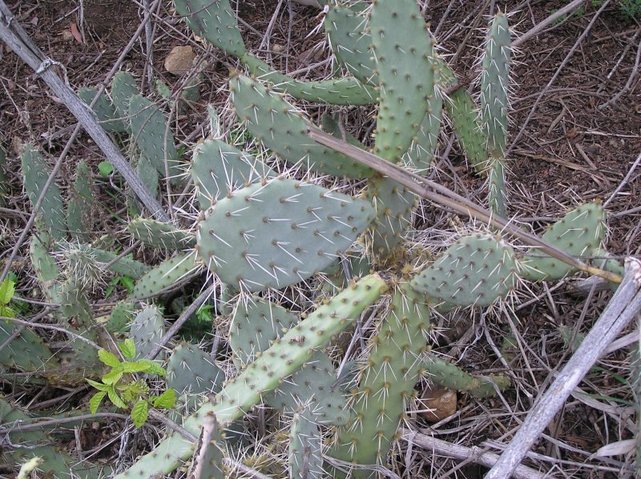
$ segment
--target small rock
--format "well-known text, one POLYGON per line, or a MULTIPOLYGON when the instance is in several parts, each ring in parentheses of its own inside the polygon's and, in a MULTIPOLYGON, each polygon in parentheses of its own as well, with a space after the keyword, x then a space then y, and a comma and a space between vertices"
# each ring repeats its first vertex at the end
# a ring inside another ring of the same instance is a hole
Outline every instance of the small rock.
POLYGON ((188 71, 192 67, 195 55, 191 46, 175 46, 170 52, 165 59, 164 66, 169 73, 176 75, 181 75, 188 71))
POLYGON ((456 391, 434 385, 430 387, 426 387, 422 394, 420 401, 421 409, 420 415, 428 422, 433 423, 437 422, 454 414, 457 410, 457 395, 456 391))

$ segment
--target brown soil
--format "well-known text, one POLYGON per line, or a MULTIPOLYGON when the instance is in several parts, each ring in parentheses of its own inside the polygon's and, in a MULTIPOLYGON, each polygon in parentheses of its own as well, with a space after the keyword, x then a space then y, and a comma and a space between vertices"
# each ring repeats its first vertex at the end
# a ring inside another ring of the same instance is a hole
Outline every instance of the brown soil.
MULTIPOLYGON (((635 57, 639 52, 640 25, 622 15, 615 5, 606 9, 557 76, 557 72, 569 51, 593 19, 597 8, 588 1, 583 11, 524 44, 515 58, 510 136, 514 141, 509 158, 509 213, 539 231, 570 207, 595 199, 608 200, 641 152, 641 90, 635 57), (611 102, 632 78, 626 92, 611 102)), ((414 424, 441 439, 474 447, 486 440, 506 443, 545 385, 551 371, 571 353, 559 334, 564 326, 582 335, 606 304, 610 293, 597 293, 590 303, 569 294, 565 283, 537 287, 520 298, 524 302, 540 293, 541 300, 513 312, 497 311, 466 323, 468 329, 482 320, 488 336, 500 349, 505 337, 517 333, 522 346, 509 355, 511 380, 516 385, 501 398, 479 401, 459 394, 459 414, 432 428, 418 419, 414 424)), ((49 56, 64 65, 72 88, 101 84, 141 22, 139 7, 129 0, 96 0, 80 2, 30 0, 7 3, 34 42, 49 56), (83 16, 77 7, 84 2, 83 16)), ((66 108, 19 58, 0 44, 0 141, 7 150, 10 192, 0 212, 0 258, 5 259, 32 209, 22 192, 17 152, 26 141, 39 145, 54 160, 64 147, 76 122, 66 108)), ((611 414, 573 398, 535 448, 549 460, 530 460, 527 464, 542 471, 552 470, 554 460, 562 477, 624 477, 633 462, 629 456, 595 460, 588 457, 604 444, 633 437, 629 425, 635 420, 620 409, 611 414)), ((240 1, 243 35, 248 47, 283 71, 293 72, 328 58, 318 9, 286 3, 276 19, 267 44, 262 41, 278 2, 264 0, 240 1)), ((172 118, 177 140, 188 148, 205 135, 206 105, 212 103, 225 113, 227 72, 236 62, 194 40, 183 23, 178 20, 168 2, 162 2, 155 21, 153 60, 154 79, 162 79, 175 93, 182 81, 163 70, 163 60, 173 46, 189 43, 211 63, 204 71, 201 100, 172 118)), ((437 37, 444 54, 453 54, 452 63, 461 76, 474 69, 483 37, 480 2, 454 2, 432 0, 426 16, 434 31, 444 17, 437 37)), ((641 223, 638 198, 641 194, 641 168, 636 169, 608 207, 610 231, 606 246, 613 255, 640 254, 641 223)), ((593 370, 581 388, 611 409, 634 400, 629 387, 622 382, 630 374, 627 350, 620 350, 598 366, 607 372, 593 370)), ((447 149, 450 134, 444 134, 434 179, 479 202, 485 201, 484 183, 469 170, 455 143, 447 149)), ((443 477, 461 462, 451 461, 414 448, 410 455, 402 442, 396 472, 419 477, 443 477)), ((473 334, 458 350, 455 358, 460 366, 480 375, 507 371, 484 336, 476 342, 473 334)), ((520 5, 511 22, 521 34, 568 2, 558 1, 527 1, 496 3, 510 12, 520 5)), ((87 159, 94 169, 103 158, 99 150, 83 133, 73 144, 58 181, 65 190, 79 159, 87 159)), ((105 181, 99 192, 106 206, 95 224, 102 234, 112 235, 125 244, 118 221, 110 214, 117 210, 124 216, 124 203, 105 181)), ((342 108, 343 115, 351 121, 350 130, 368 143, 374 114, 369 108, 342 108)), ((120 66, 143 79, 146 61, 144 33, 120 66)), ((115 426, 113 434, 86 433, 82 447, 88 451, 121 433, 115 426)), ((332 66, 326 63, 299 74, 300 78, 326 77, 332 66)), ((465 466, 446 477, 482 477, 483 468, 465 466)), ((430 211, 425 216, 438 228, 452 228, 451 219, 430 211)), ((20 274, 31 274, 24 245, 13 270, 20 274)), ((303 105, 315 120, 326 107, 303 105)), ((438 350, 447 353, 457 338, 448 338, 438 350)), ((108 445, 101 457, 115 457, 118 449, 108 445)), ((6 393, 19 400, 20 390, 5 387, 6 393)), ((87 396, 86 390, 74 399, 81 407, 87 396)), ((230 127, 234 117, 226 113, 223 118, 230 127)), ((147 80, 143 85, 145 93, 153 93, 147 80)), ((46 392, 49 399, 62 392, 54 390, 46 392)), ((196 211, 188 211, 181 219, 187 221, 196 211)), ((147 442, 140 438, 138 446, 144 448, 147 442)))

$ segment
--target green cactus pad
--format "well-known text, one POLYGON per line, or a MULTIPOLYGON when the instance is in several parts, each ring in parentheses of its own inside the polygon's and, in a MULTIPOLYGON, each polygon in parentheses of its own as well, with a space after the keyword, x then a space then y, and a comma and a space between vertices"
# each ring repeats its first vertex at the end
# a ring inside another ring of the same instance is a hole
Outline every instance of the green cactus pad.
POLYGON ((173 134, 169 128, 162 112, 154 103, 141 95, 135 95, 130 99, 129 112, 129 117, 132 136, 135 143, 143 156, 148 159, 161 176, 166 176, 166 171, 170 177, 174 179, 181 174, 182 170, 178 162, 178 154, 175 146, 173 134))
POLYGON ((474 234, 462 238, 451 246, 430 266, 422 270, 411 282, 412 287, 434 299, 458 306, 487 306, 500 297, 504 297, 514 288, 517 278, 515 257, 512 248, 501 240, 485 234, 474 234))
POLYGON ((490 166, 488 179, 489 189, 488 199, 490 211, 495 215, 503 218, 507 217, 507 193, 505 183, 505 159, 497 157, 492 157, 489 161, 490 166))
POLYGON ((42 372, 45 365, 56 365, 57 359, 37 334, 29 329, 25 328, 18 332, 18 326, 10 321, 0 319, 0 344, 4 344, 9 338, 15 334, 15 338, 0 350, 0 365, 8 368, 15 369, 26 372, 34 372, 38 371, 42 372))
POLYGON ((338 384, 336 371, 327 354, 318 351, 297 371, 293 375, 286 379, 273 391, 264 397, 264 401, 271 406, 286 412, 291 412, 299 410, 302 404, 307 404, 317 423, 337 426, 346 424, 349 416, 347 409, 347 397, 338 384))
MULTIPOLYGON (((336 372, 330 360, 324 352, 316 352, 311 360, 284 382, 274 391, 264 398, 265 402, 275 408, 289 412, 297 410, 301 403, 311 402, 310 407, 316 416, 316 420, 321 423, 342 424, 346 419, 345 408, 345 398, 336 386, 336 372)), ((237 364, 246 365, 252 361, 299 321, 298 317, 281 306, 257 297, 253 297, 248 301, 239 303, 234 314, 230 334, 230 344, 234 353, 234 360, 237 364)))
MULTIPOLYGON (((242 370, 238 377, 228 382, 225 387, 216 397, 213 402, 204 403, 198 411, 184 420, 184 427, 194 434, 198 434, 203 420, 208 413, 214 412, 223 428, 241 416, 260 401, 262 395, 276 388, 282 380, 293 373, 309 360, 314 351, 325 346, 333 337, 354 322, 367 307, 377 300, 386 288, 385 282, 377 275, 371 275, 348 287, 328 303, 321 306, 296 326, 290 330, 252 363, 242 370)), ((126 479, 143 476, 149 477, 155 474, 173 472, 179 465, 181 460, 188 458, 193 452, 194 444, 175 433, 163 440, 152 452, 139 459, 129 470, 117 475, 114 479, 126 479)))
POLYGON ((163 262, 159 265, 145 273, 136 284, 132 296, 133 299, 140 299, 152 297, 164 294, 181 282, 189 279, 200 273, 201 267, 195 263, 195 257, 193 253, 180 253, 180 254, 163 262))
MULTIPOLYGON (((26 143, 21 152, 21 158, 24 187, 32 205, 35 205, 43 190, 51 170, 42 156, 36 148, 26 143)), ((66 221, 62 198, 60 190, 57 184, 52 183, 49 187, 44 195, 43 200, 38 211, 40 221, 55 240, 65 239, 66 233, 66 221)))
POLYGON ((94 202, 92 187, 93 184, 90 169, 84 160, 80 160, 76 169, 76 177, 73 185, 71 189, 67 209, 67 223, 71 237, 80 242, 87 241, 93 228, 93 215, 92 213, 94 202))
POLYGON ((508 93, 511 50, 511 43, 507 17, 504 13, 498 13, 493 20, 487 36, 485 50, 482 62, 481 89, 481 110, 483 126, 487 139, 487 148, 490 154, 497 158, 502 158, 505 152, 508 123, 508 110, 509 106, 508 93))
MULTIPOLYGON (((136 80, 129 72, 119 71, 113 77, 111 85, 111 95, 113 103, 118 119, 125 120, 129 117, 129 111, 130 101, 132 97, 141 93, 138 88, 136 80)), ((124 121, 125 125, 128 129, 128 121, 124 121)))
MULTIPOLYGON (((97 100, 91 109, 95 114, 100 124, 105 131, 114 133, 118 133, 127 131, 127 125, 119 118, 115 107, 104 91, 97 100)), ((78 95, 85 104, 90 105, 98 90, 94 87, 83 87, 78 90, 78 95)))
POLYGON ((365 84, 378 85, 377 65, 371 49, 372 41, 371 36, 367 30, 367 17, 362 14, 361 8, 338 6, 331 7, 325 16, 324 27, 332 50, 336 58, 352 75, 365 84))
POLYGON ((403 235, 411 225, 412 212, 416 201, 414 194, 398 183, 388 177, 371 179, 366 194, 373 204, 376 211, 376 218, 371 230, 372 251, 376 256, 384 258, 392 255, 403 239, 403 235))
POLYGON ((188 343, 182 343, 175 347, 169 359, 167 366, 167 380, 168 386, 172 387, 178 394, 196 394, 215 393, 219 391, 225 378, 223 371, 215 365, 210 355, 201 350, 197 345, 188 343))
POLYGON ((393 162, 398 162, 408 149, 426 114, 429 100, 434 94, 435 67, 432 40, 426 28, 425 21, 415 0, 397 0, 393 2, 377 0, 373 2, 370 12, 369 24, 379 80, 379 104, 374 152, 380 156, 393 162))
POLYGON ((335 260, 337 256, 348 248, 373 219, 373 209, 366 201, 354 199, 318 186, 287 179, 277 178, 263 184, 255 184, 238 191, 214 204, 200 224, 197 235, 197 251, 206 266, 226 283, 245 291, 258 291, 268 288, 282 288, 306 279, 315 273, 321 271, 335 260))
MULTIPOLYGON (((605 236, 605 212, 600 203, 587 203, 567 213, 563 218, 552 225, 542 236, 545 241, 573 256, 590 256, 599 251, 599 247, 605 236)), ((538 252, 531 252, 520 263, 523 270, 521 276, 526 279, 533 281, 559 279, 574 271, 573 267, 538 252)))
MULTIPOLYGON (((150 193, 157 199, 160 185, 160 175, 149 159, 143 156, 137 158, 135 171, 143 184, 150 193)), ((134 211, 138 211, 137 207, 134 211)))
POLYGON ((272 89, 277 92, 290 95, 295 98, 312 102, 342 105, 367 105, 375 103, 377 97, 374 88, 364 85, 355 78, 347 77, 309 82, 296 80, 288 76, 274 70, 267 64, 258 58, 250 54, 246 54, 240 59, 247 68, 250 74, 271 85, 272 89))
POLYGON ((127 226, 127 231, 136 239, 142 241, 145 245, 157 248, 162 248, 172 250, 181 250, 194 247, 196 243, 194 234, 184 230, 181 230, 170 224, 147 218, 138 218, 131 221, 127 226))
POLYGON ((177 13, 184 17, 191 30, 197 35, 205 39, 213 45, 234 56, 241 57, 246 51, 238 26, 234 12, 228 0, 175 0, 174 2, 177 13))
POLYGON ((230 86, 237 115, 256 138, 290 164, 300 164, 319 173, 360 178, 373 174, 372 170, 357 163, 346 156, 317 144, 307 136, 308 123, 300 113, 280 96, 270 92, 259 82, 243 76, 236 76, 230 80, 230 86))
POLYGON ((230 345, 234 354, 234 362, 239 365, 245 365, 255 360, 256 355, 264 351, 278 338, 297 323, 299 319, 297 315, 270 301, 254 296, 244 301, 240 301, 235 309, 230 330, 230 345))
POLYGON ((420 172, 424 172, 430 167, 438 146, 438 140, 441 129, 443 100, 440 92, 436 91, 428 100, 428 108, 417 133, 403 159, 406 166, 415 171, 420 172))
POLYGON ((157 307, 153 306, 148 306, 138 313, 137 313, 131 325, 130 332, 130 336, 134 341, 138 358, 145 358, 154 350, 159 342, 165 334, 165 321, 163 315, 157 307))
POLYGON ((115 253, 97 248, 92 248, 88 251, 95 259, 98 262, 103 264, 107 269, 107 270, 120 275, 128 276, 134 279, 139 279, 152 268, 138 261, 134 260, 127 256, 122 256, 115 253))
POLYGON ((275 176, 274 172, 263 162, 257 160, 249 154, 238 149, 222 141, 214 139, 205 141, 195 147, 191 168, 191 174, 197 189, 199 205, 201 210, 206 210, 216 201, 232 191, 256 182, 263 178, 275 176))
POLYGON ((128 330, 130 324, 133 320, 133 311, 134 307, 131 303, 125 302, 118 302, 113 308, 105 324, 105 327, 107 331, 113 334, 121 333, 128 330))
MULTIPOLYGON (((378 333, 371 338, 369 353, 359 372, 359 386, 352 391, 351 406, 353 411, 347 424, 339 428, 335 441, 328 454, 338 459, 358 464, 384 464, 389 448, 396 437, 396 433, 408 400, 414 395, 414 386, 423 372, 421 356, 427 349, 427 336, 429 329, 429 308, 424 298, 407 284, 402 284, 397 287, 388 310, 383 316, 378 333)), ((372 471, 353 469, 351 477, 370 477, 372 471)))
MULTIPOLYGON (((466 89, 461 87, 456 90, 446 98, 444 105, 461 148, 467 159, 477 172, 481 174, 487 173, 488 163, 488 154, 486 148, 486 139, 481 125, 480 112, 471 95, 466 89)), ((458 81, 454 72, 445 61, 438 59, 436 63, 443 89, 455 86, 458 81)))
POLYGON ((322 435, 313 412, 306 408, 293 416, 290 432, 289 451, 289 479, 322 479, 327 477, 323 469, 322 442, 322 435))
POLYGON ((457 366, 434 355, 430 354, 425 362, 426 372, 426 376, 435 383, 450 389, 468 393, 477 398, 482 399, 496 396, 497 390, 503 391, 510 386, 510 382, 509 378, 503 375, 481 376, 474 376, 464 371, 457 366))

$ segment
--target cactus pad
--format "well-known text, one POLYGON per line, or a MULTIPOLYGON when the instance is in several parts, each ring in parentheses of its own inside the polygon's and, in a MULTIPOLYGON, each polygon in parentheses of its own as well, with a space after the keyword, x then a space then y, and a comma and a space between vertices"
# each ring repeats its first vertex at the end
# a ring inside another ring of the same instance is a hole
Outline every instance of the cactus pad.
POLYGON ((165 328, 164 319, 159 309, 154 306, 148 306, 136 315, 131 325, 130 334, 135 343, 138 358, 143 358, 148 356, 156 347, 159 342, 165 334, 165 328))
POLYGON ((300 412, 295 414, 293 418, 290 431, 289 452, 289 479, 320 479, 327 477, 323 470, 322 443, 322 435, 314 416, 313 412, 306 408, 300 412))
POLYGON ((165 293, 181 282, 200 273, 200 266, 195 263, 193 253, 189 253, 182 253, 165 261, 159 265, 145 273, 136 284, 132 295, 133 299, 141 299, 160 295, 165 293))
MULTIPOLYGON (((563 218, 552 225, 542 236, 544 240, 569 254, 576 256, 592 255, 599 250, 600 245, 605 235, 605 211, 599 203, 586 203, 567 213, 563 218)), ((541 254, 534 252, 527 255, 520 263, 523 268, 522 275, 525 279, 533 281, 555 279, 559 279, 575 270, 571 266, 541 254)))
POLYGON ((511 247, 502 241, 491 236, 482 234, 475 234, 461 239, 448 248, 442 256, 432 265, 422 270, 410 283, 413 288, 433 298, 458 306, 488 306, 497 298, 506 296, 515 286, 517 276, 515 256, 511 247))
POLYGON ((239 30, 234 12, 228 0, 175 0, 174 4, 178 14, 184 17, 188 25, 195 34, 205 39, 215 46, 234 56, 241 57, 245 53, 246 49, 239 30))
MULTIPOLYGON (((119 118, 115 107, 105 93, 103 92, 98 98, 91 109, 95 114, 100 124, 105 131, 117 133, 126 131, 127 128, 124 122, 119 118)), ((83 87, 78 90, 78 95, 85 104, 90 105, 98 91, 96 87, 83 87)))
POLYGON ((198 394, 215 393, 219 391, 222 385, 224 378, 224 373, 215 365, 210 356, 203 351, 194 344, 184 343, 175 347, 169 359, 167 366, 167 380, 168 386, 172 387, 178 394, 198 394))
POLYGON ((197 235, 199 255, 211 271, 219 275, 222 281, 246 291, 258 291, 267 288, 282 288, 308 278, 315 273, 321 271, 335 260, 336 256, 346 250, 373 219, 373 209, 367 202, 336 193, 316 185, 306 184, 293 180, 278 178, 263 184, 255 184, 238 191, 214 204, 207 212, 205 220, 200 223, 197 235))
POLYGON ((195 246, 195 235, 187 231, 179 229, 170 224, 147 218, 138 218, 133 220, 127 225, 127 229, 134 238, 141 241, 148 246, 173 250, 180 250, 195 246))
POLYGON ((256 138, 290 164, 301 164, 318 173, 359 178, 372 175, 372 171, 344 155, 317 144, 307 136, 308 123, 300 113, 280 96, 271 92, 259 82, 243 76, 236 76, 230 80, 230 86, 237 115, 256 138))
POLYGON ((191 173, 198 192, 198 199, 201 210, 207 209, 214 202, 232 191, 248 185, 266 177, 276 176, 274 172, 262 162, 257 160, 250 155, 220 140, 208 140, 196 146, 191 167, 191 173))
MULTIPOLYGON (((129 112, 130 101, 132 97, 141 93, 138 88, 135 78, 128 72, 123 71, 119 71, 113 77, 111 85, 111 95, 115 111, 119 119, 124 120, 128 118, 129 112)), ((129 122, 124 122, 127 127, 129 122)))

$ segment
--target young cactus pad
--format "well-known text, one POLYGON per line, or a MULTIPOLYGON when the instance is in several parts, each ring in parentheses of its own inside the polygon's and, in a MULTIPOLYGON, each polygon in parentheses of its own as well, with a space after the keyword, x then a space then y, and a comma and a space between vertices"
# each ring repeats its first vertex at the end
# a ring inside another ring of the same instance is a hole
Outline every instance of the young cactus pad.
MULTIPOLYGON (((576 256, 592 255, 599 250, 600 245, 604 238, 606 230, 604 225, 605 217, 605 212, 600 203, 586 203, 567 213, 563 218, 552 225, 542 236, 545 241, 570 254, 576 256)), ((531 281, 559 279, 575 270, 571 266, 538 252, 534 252, 527 255, 521 262, 523 268, 522 277, 531 281)))
POLYGON ((474 234, 462 238, 447 249, 445 253, 432 265, 426 268, 413 278, 410 285, 416 290, 449 304, 459 306, 487 306, 500 297, 504 297, 514 288, 517 276, 516 272, 517 268, 514 253, 511 247, 502 241, 492 236, 483 234, 474 234))
POLYGON ((164 318, 160 311, 154 306, 148 306, 138 313, 131 325, 131 336, 136 346, 137 356, 140 358, 144 358, 155 349, 158 343, 165 333, 164 318))
POLYGON ((276 178, 265 183, 251 185, 236 192, 214 204, 200 224, 197 234, 197 252, 209 269, 218 275, 223 282, 246 291, 258 291, 268 288, 282 288, 306 279, 330 265, 338 255, 347 249, 365 229, 373 219, 373 208, 369 203, 311 184, 307 184, 288 179, 276 178))
POLYGON ((341 154, 315 143, 307 135, 308 123, 302 115, 279 95, 271 92, 262 84, 245 76, 236 76, 230 80, 230 88, 235 109, 238 117, 243 121, 250 132, 267 147, 287 162, 296 165, 300 163, 317 173, 360 178, 373 175, 372 170, 341 154))
MULTIPOLYGON (((263 395, 277 387, 283 379, 290 375, 307 362, 315 350, 323 347, 337 334, 354 322, 366 308, 376 301, 387 288, 384 280, 375 274, 366 277, 347 288, 326 304, 321 306, 274 344, 252 363, 242 370, 239 376, 229 382, 213 401, 203 404, 198 411, 185 420, 184 427, 194 434, 199 434, 201 426, 206 415, 213 411, 223 428, 228 425, 258 403, 263 395)), ((144 477, 151 477, 155 474, 172 472, 180 465, 180 461, 189 458, 195 446, 177 433, 173 433, 157 446, 154 451, 140 458, 129 470, 117 475, 114 479, 130 479, 144 477)))
POLYGON ((166 292, 180 282, 188 279, 198 274, 201 270, 201 266, 195 264, 195 257, 192 251, 187 253, 181 253, 163 262, 159 265, 145 273, 136 284, 132 296, 133 299, 142 299, 160 295, 166 292))

